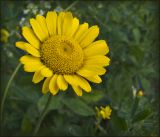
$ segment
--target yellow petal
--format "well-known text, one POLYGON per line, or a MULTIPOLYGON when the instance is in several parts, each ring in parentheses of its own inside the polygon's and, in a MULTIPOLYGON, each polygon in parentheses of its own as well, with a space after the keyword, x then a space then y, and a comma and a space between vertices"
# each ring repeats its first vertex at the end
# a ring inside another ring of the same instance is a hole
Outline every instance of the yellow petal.
POLYGON ((64 79, 71 85, 77 85, 76 81, 75 80, 74 75, 64 75, 64 79))
POLYGON ((80 41, 82 36, 88 29, 88 23, 83 23, 85 24, 81 24, 78 29, 74 36, 73 37, 79 42, 80 41))
POLYGON ((57 29, 56 31, 57 25, 57 13, 55 12, 48 12, 47 15, 46 20, 47 26, 50 36, 58 34, 57 33, 57 29))
POLYGON ((52 70, 48 69, 50 68, 44 67, 45 68, 41 69, 41 74, 45 77, 51 77, 53 74, 52 70))
POLYGON ((89 57, 84 60, 84 65, 95 65, 104 66, 108 66, 110 63, 110 59, 108 57, 101 55, 96 55, 98 56, 93 56, 89 57))
POLYGON ((78 96, 82 96, 82 89, 78 86, 72 85, 72 87, 75 92, 78 96))
POLYGON ((35 72, 32 80, 33 83, 38 83, 45 78, 44 77, 43 75, 42 77, 41 71, 42 70, 39 70, 35 72))
POLYGON ((43 94, 46 94, 49 90, 49 84, 52 77, 47 77, 49 78, 46 78, 43 84, 42 91, 43 94))
POLYGON ((92 66, 86 65, 84 66, 75 73, 79 74, 80 76, 87 77, 91 77, 97 75, 101 75, 105 74, 106 70, 104 68, 96 66, 92 66))
POLYGON ((99 33, 99 29, 98 26, 93 26, 89 28, 83 35, 81 41, 80 39, 80 44, 82 48, 84 48, 93 42, 97 37, 99 33))
POLYGON ((101 83, 102 82, 101 78, 97 75, 89 77, 85 77, 86 79, 92 82, 97 83, 101 83))
POLYGON ((45 35, 45 39, 47 39, 49 36, 48 30, 45 17, 40 15, 38 15, 37 14, 36 19, 38 22, 42 30, 44 35, 45 35))
POLYGON ((106 119, 105 112, 101 110, 100 113, 103 119, 106 119))
POLYGON ((36 49, 33 47, 31 47, 33 46, 27 43, 25 44, 26 50, 27 52, 36 57, 40 57, 40 52, 36 49))
POLYGON ((95 75, 101 75, 105 74, 106 70, 106 69, 103 68, 103 67, 95 65, 84 65, 83 68, 84 69, 91 71, 95 73, 95 75))
POLYGON ((57 83, 57 79, 58 75, 57 74, 53 75, 53 76, 50 81, 49 86, 50 92, 54 95, 56 95, 57 94, 59 89, 57 83))
POLYGON ((35 35, 31 28, 25 26, 25 27, 22 28, 22 34, 27 41, 34 47, 38 49, 39 49, 40 45, 40 41, 38 39, 35 35))
POLYGON ((30 55, 24 55, 26 56, 22 56, 20 59, 20 61, 23 65, 24 63, 24 70, 27 72, 34 72, 38 70, 43 67, 43 65, 40 61, 40 58, 34 57, 30 55))
POLYGON ((95 72, 88 70, 87 70, 83 68, 82 68, 75 73, 79 74, 81 76, 86 77, 90 77, 96 75, 95 72))
POLYGON ((80 76, 76 75, 74 75, 75 79, 75 80, 77 84, 78 85, 87 92, 91 92, 91 87, 87 80, 86 80, 80 76))
POLYGON ((29 64, 25 64, 24 67, 24 71, 29 72, 35 72, 42 68, 44 66, 42 64, 34 63, 27 63, 29 64))
POLYGON ((23 64, 28 64, 33 63, 38 64, 42 64, 40 60, 40 58, 32 56, 33 55, 25 55, 20 58, 20 62, 23 64))
POLYGON ((71 12, 66 12, 66 14, 65 14, 63 23, 62 28, 62 35, 68 35, 68 34, 70 31, 71 30, 73 17, 71 12))
POLYGON ((77 30, 79 26, 79 20, 77 18, 73 18, 72 23, 72 25, 69 33, 68 36, 71 37, 74 35, 77 30))
POLYGON ((57 84, 59 88, 60 89, 64 91, 68 88, 68 84, 62 75, 58 75, 57 82, 57 84))
POLYGON ((102 55, 106 55, 109 51, 109 49, 105 41, 103 40, 99 40, 95 42, 94 42, 87 47, 83 50, 85 55, 85 56, 90 57, 88 56, 102 55))
POLYGON ((30 23, 36 35, 39 39, 41 42, 45 41, 47 37, 44 33, 40 25, 37 20, 36 20, 32 18, 31 20, 30 18, 30 23))
POLYGON ((58 35, 62 35, 62 27, 65 14, 65 12, 60 12, 58 18, 57 22, 58 28, 58 35))
POLYGON ((21 49, 25 51, 26 50, 25 46, 26 42, 20 41, 19 42, 15 42, 17 43, 15 44, 17 48, 21 49))

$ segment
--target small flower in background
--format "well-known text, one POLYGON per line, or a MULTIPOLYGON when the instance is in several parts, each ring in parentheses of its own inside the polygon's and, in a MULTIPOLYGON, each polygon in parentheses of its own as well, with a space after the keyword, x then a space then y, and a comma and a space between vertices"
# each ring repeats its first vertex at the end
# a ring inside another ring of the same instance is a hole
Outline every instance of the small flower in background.
POLYGON ((103 7, 103 5, 104 4, 100 3, 97 5, 97 9, 98 7, 99 9, 103 7))
POLYGON ((137 93, 137 96, 140 97, 144 96, 144 91, 143 90, 139 90, 137 93))
POLYGON ((140 90, 136 89, 133 85, 132 88, 133 98, 140 97, 144 96, 144 92, 141 88, 140 90))
POLYGON ((25 24, 26 18, 22 17, 19 22, 19 25, 22 26, 25 24))
POLYGON ((28 9, 24 9, 23 12, 23 14, 28 14, 30 10, 28 9))
POLYGON ((13 58, 14 54, 10 51, 5 48, 4 50, 9 58, 13 58))
POLYGON ((44 3, 44 7, 47 9, 51 9, 51 5, 49 1, 45 1, 44 3))
POLYGON ((133 85, 132 88, 133 98, 137 97, 136 96, 137 91, 135 87, 133 85))
POLYGON ((110 119, 111 114, 112 110, 109 105, 105 107, 102 107, 101 105, 100 109, 97 107, 96 106, 97 115, 99 118, 106 119, 110 119))
POLYGON ((35 16, 36 15, 38 11, 38 7, 34 6, 36 7, 33 9, 32 8, 32 12, 35 16))
POLYGON ((19 24, 21 27, 24 26, 30 26, 28 22, 28 20, 29 20, 31 15, 36 15, 37 14, 44 15, 46 13, 46 9, 50 9, 51 7, 51 5, 49 1, 47 1, 41 0, 40 3, 41 1, 41 5, 43 5, 41 8, 37 6, 37 5, 33 3, 29 3, 23 11, 24 16, 21 17, 19 24), (30 16, 27 16, 28 15, 30 16))
POLYGON ((39 12, 40 15, 44 15, 45 11, 44 13, 44 10, 41 9, 39 12))
POLYGON ((6 29, 2 28, 1 31, 1 36, 0 41, 5 43, 8 42, 9 35, 10 35, 8 31, 6 29))
POLYGON ((132 88, 133 98, 141 97, 144 96, 144 91, 143 88, 144 90, 142 83, 141 78, 140 80, 140 76, 134 76, 132 79, 133 83, 132 88))
POLYGON ((54 9, 56 12, 60 12, 64 10, 62 7, 58 6, 54 9))
POLYGON ((33 3, 29 3, 27 6, 27 8, 23 10, 23 13, 26 14, 33 13, 34 15, 37 14, 38 10, 38 6, 37 5, 33 3))

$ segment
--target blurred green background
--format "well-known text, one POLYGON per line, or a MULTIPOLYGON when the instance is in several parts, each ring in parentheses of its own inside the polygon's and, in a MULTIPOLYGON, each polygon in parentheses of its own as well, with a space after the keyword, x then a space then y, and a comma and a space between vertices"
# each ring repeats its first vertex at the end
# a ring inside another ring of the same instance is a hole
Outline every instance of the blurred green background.
MULTIPOLYGON (((53 97, 47 113, 37 134, 38 135, 55 136, 59 135, 64 136, 66 135, 71 136, 99 136, 103 135, 110 136, 124 136, 128 135, 135 136, 159 136, 159 130, 159 50, 159 5, 158 1, 149 1, 145 0, 141 1, 82 1, 83 0, 75 1, 54 1, 36 0, 17 1, 1 0, 1 27, 9 32, 9 36, 6 42, 1 38, 1 65, 0 69, 1 73, 1 99, 8 81, 14 70, 19 62, 19 58, 25 53, 15 47, 15 42, 23 39, 21 36, 21 26, 28 25, 29 19, 37 14, 46 15, 46 12, 50 10, 57 10, 55 11, 67 10, 72 11, 73 15, 78 17, 81 23, 87 22, 91 25, 98 25, 100 28, 100 34, 98 38, 106 40, 110 49, 109 55, 111 59, 111 63, 106 74, 102 77, 103 81, 101 84, 92 84, 92 91, 90 94, 84 93, 83 97, 77 97, 71 88, 66 92, 61 92, 56 96, 53 97), (110 105, 112 109, 111 120, 103 120, 101 123, 101 129, 95 130, 96 117, 95 116, 95 106, 104 106, 106 105, 110 105), (137 97, 134 93, 142 90, 145 95, 141 97, 137 97)), ((42 95, 41 91, 42 83, 34 85, 32 82, 32 73, 25 73, 21 67, 11 85, 4 107, 4 115, 3 119, 4 123, 0 134, 4 136, 11 135, 15 136, 32 135, 34 129, 47 100, 48 95, 42 95)), ((6 34, 1 32, 1 37, 6 34)))

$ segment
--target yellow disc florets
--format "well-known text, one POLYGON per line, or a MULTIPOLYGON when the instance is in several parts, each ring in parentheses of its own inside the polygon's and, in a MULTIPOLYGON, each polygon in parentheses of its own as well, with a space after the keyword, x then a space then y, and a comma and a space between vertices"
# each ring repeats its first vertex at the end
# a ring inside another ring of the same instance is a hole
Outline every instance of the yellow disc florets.
POLYGON ((51 37, 43 43, 40 50, 41 58, 42 62, 54 72, 54 73, 59 74, 72 74, 76 72, 82 65, 83 61, 83 53, 82 49, 78 43, 72 39, 65 36, 56 35, 51 37))

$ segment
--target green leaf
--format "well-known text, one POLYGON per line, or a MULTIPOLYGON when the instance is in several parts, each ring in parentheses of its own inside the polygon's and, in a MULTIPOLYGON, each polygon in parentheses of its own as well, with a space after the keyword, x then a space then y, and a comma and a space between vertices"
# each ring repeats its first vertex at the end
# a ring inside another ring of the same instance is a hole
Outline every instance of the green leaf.
POLYGON ((97 90, 98 91, 93 91, 89 94, 84 94, 82 97, 83 100, 88 103, 93 102, 91 103, 96 102, 97 102, 104 97, 104 91, 100 90, 99 91, 97 90))
MULTIPOLYGON (((52 96, 50 103, 48 107, 48 111, 54 110, 60 108, 62 105, 60 100, 60 96, 52 96)), ((39 111, 41 112, 44 108, 47 102, 49 95, 50 94, 45 94, 47 95, 43 95, 39 100, 37 104, 39 111)))
POLYGON ((149 110, 144 110, 140 112, 135 115, 132 121, 133 123, 142 121, 143 120, 147 118, 151 113, 149 110))
POLYGON ((139 103, 139 98, 136 97, 134 100, 134 103, 132 107, 131 113, 131 117, 133 117, 135 114, 137 110, 139 103))
POLYGON ((126 131, 128 128, 128 126, 125 119, 124 118, 119 116, 115 110, 113 110, 111 117, 111 122, 114 127, 118 130, 122 131, 126 131))
POLYGON ((95 114, 93 109, 86 104, 84 102, 77 98, 72 98, 70 99, 66 99, 61 101, 67 106, 67 107, 77 114, 84 116, 90 116, 95 114))
POLYGON ((78 136, 82 135, 83 136, 82 132, 83 134, 82 129, 82 127, 77 125, 69 125, 68 128, 69 133, 74 136, 78 136))
POLYGON ((140 41, 140 34, 141 36, 139 29, 138 28, 134 28, 133 30, 133 34, 136 42, 139 43, 140 41))
POLYGON ((25 116, 24 117, 22 121, 21 128, 22 132, 28 133, 32 131, 32 125, 30 120, 25 116))

